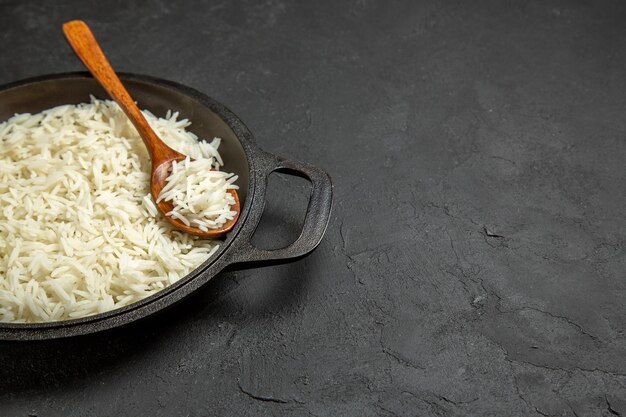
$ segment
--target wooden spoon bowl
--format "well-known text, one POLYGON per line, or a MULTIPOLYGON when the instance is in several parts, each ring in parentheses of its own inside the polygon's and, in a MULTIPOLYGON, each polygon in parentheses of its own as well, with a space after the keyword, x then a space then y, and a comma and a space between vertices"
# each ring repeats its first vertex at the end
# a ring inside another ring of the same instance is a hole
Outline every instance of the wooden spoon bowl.
POLYGON ((90 29, 84 21, 76 20, 63 24, 63 31, 68 42, 77 56, 109 95, 114 99, 136 128, 146 147, 151 159, 150 192, 158 210, 164 215, 165 219, 178 229, 194 235, 211 238, 219 237, 232 229, 240 214, 240 203, 236 190, 228 190, 234 197, 235 203, 231 207, 237 214, 220 228, 206 231, 186 225, 181 220, 165 215, 173 209, 172 201, 162 201, 156 204, 157 199, 161 191, 166 184, 173 162, 184 160, 186 156, 174 150, 165 144, 152 129, 136 104, 117 76, 104 54, 90 29))

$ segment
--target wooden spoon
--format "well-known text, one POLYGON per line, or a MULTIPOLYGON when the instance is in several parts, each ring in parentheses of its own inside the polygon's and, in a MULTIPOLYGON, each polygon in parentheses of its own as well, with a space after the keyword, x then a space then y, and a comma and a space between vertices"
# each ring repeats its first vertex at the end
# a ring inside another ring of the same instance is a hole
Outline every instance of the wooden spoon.
POLYGON ((169 222, 182 231, 199 236, 213 238, 218 237, 232 229, 240 213, 240 205, 237 192, 233 190, 227 190, 234 196, 235 204, 231 205, 231 210, 236 211, 236 215, 219 229, 209 229, 205 231, 186 225, 181 221, 165 214, 173 209, 173 202, 163 200, 156 204, 157 199, 165 184, 171 170, 172 162, 184 160, 186 156, 172 149, 163 142, 150 127, 147 121, 119 79, 106 58, 89 27, 84 21, 75 20, 63 24, 63 31, 68 42, 78 57, 110 96, 115 100, 131 121, 141 136, 150 156, 152 164, 150 182, 150 191, 157 207, 169 222))

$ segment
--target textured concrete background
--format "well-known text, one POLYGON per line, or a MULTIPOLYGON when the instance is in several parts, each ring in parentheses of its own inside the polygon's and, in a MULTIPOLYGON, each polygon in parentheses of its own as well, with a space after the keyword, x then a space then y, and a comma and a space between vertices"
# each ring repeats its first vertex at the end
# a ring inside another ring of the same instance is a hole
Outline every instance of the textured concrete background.
MULTIPOLYGON (((0 416, 198 416, 626 416, 625 184, 626 136, 626 3, 618 1, 398 1, 310 2, 256 1, 170 2, 157 0, 136 2, 63 1, 0 1, 0 84, 35 75, 82 69, 61 36, 61 22, 81 17, 91 24, 116 69, 171 79, 196 88, 225 103, 248 124, 263 149, 323 167, 334 177, 335 210, 324 242, 310 257, 289 265, 225 273, 182 305, 150 321, 105 334, 48 343, 0 344, 0 416)), ((285 242, 297 232, 306 201, 306 183, 277 176, 259 243, 285 242)))

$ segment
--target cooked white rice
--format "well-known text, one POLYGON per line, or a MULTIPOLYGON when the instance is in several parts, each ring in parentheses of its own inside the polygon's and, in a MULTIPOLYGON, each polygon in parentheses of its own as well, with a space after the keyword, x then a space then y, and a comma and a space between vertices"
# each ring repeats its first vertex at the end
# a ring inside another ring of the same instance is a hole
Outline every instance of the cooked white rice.
POLYGON ((185 160, 173 163, 172 170, 166 184, 161 191, 157 199, 157 203, 163 200, 173 202, 173 208, 167 215, 177 218, 186 225, 198 228, 204 231, 211 229, 219 229, 228 221, 233 219, 237 212, 230 209, 235 203, 235 199, 228 189, 239 189, 235 184, 237 176, 219 170, 219 161, 212 159, 205 159, 191 160, 188 156, 185 160))
MULTIPOLYGON (((92 99, 90 104, 64 105, 35 114, 19 114, 0 124, 0 322, 46 322, 88 316, 130 304, 155 293, 185 276, 217 250, 218 243, 177 231, 158 213, 149 193, 150 159, 137 132, 114 102, 92 99)), ((158 134, 173 148, 197 161, 197 167, 219 167, 222 161, 217 151, 220 141, 217 137, 210 142, 199 141, 195 135, 185 130, 191 122, 178 119, 178 113, 168 112, 165 118, 158 118, 144 110, 145 116, 158 134)), ((209 207, 195 202, 179 209, 202 210, 209 207)), ((226 173, 219 184, 225 191, 229 183, 226 173)))

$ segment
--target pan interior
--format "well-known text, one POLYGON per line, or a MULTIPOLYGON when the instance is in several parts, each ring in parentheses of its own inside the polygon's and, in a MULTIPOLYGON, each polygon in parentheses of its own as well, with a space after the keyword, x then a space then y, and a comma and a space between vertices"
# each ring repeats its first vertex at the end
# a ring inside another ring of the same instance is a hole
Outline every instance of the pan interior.
MULTIPOLYGON (((226 235, 226 241, 209 262, 200 266, 186 277, 156 294, 130 305, 96 315, 59 322, 24 324, 0 323, 0 340, 8 334, 11 340, 45 339, 92 332, 116 326, 159 310, 178 300, 180 296, 168 299, 168 295, 176 292, 184 297, 185 292, 177 291, 192 278, 197 278, 195 272, 216 266, 214 272, 202 273, 203 281, 207 280, 224 265, 215 262, 228 247, 230 241, 234 240, 245 219, 245 215, 252 202, 248 201, 251 175, 247 152, 252 152, 250 145, 252 138, 242 122, 220 104, 198 92, 169 82, 136 75, 120 75, 121 80, 141 109, 146 109, 163 118, 168 110, 178 111, 181 118, 188 118, 192 124, 188 129, 202 139, 222 138, 219 151, 225 163, 222 170, 238 174, 239 196, 241 203, 242 216, 232 232, 226 235), (140 314, 138 307, 147 307, 140 314)), ((82 74, 62 74, 20 82, 0 89, 0 123, 18 113, 36 113, 62 104, 76 104, 88 102, 90 94, 100 99, 109 99, 108 95, 93 78, 82 74)))

